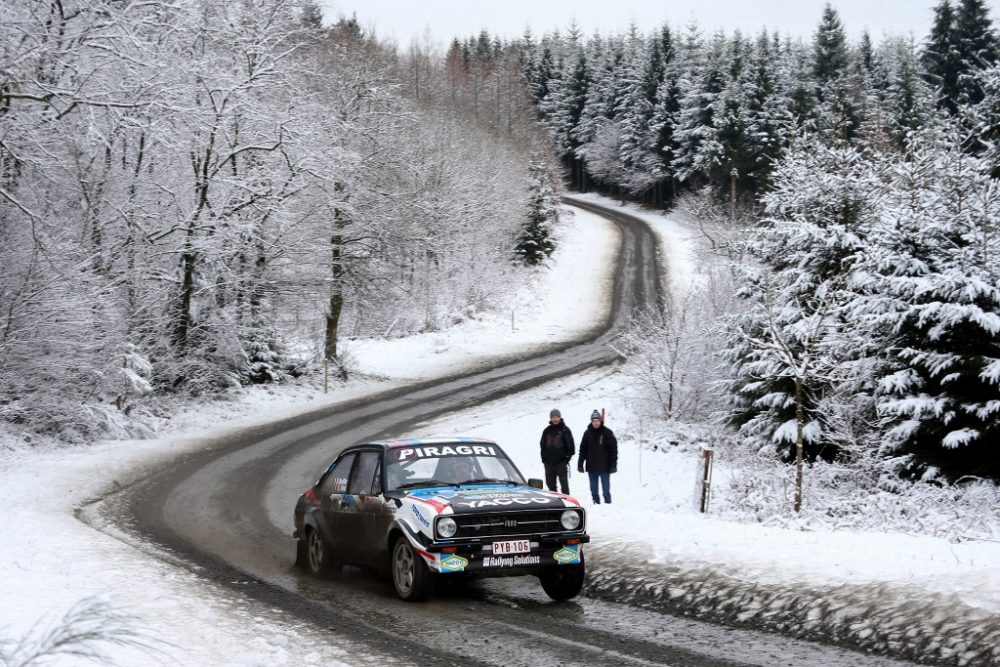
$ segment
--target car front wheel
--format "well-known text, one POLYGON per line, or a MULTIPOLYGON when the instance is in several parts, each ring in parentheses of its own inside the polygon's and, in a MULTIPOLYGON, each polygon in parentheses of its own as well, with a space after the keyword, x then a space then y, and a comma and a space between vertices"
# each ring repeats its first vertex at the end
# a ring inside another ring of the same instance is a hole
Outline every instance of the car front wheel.
POLYGON ((552 567, 539 576, 543 590, 553 600, 560 601, 567 600, 577 596, 581 591, 585 577, 585 566, 581 558, 581 563, 577 565, 565 565, 552 567))
POLYGON ((306 565, 311 574, 320 577, 335 577, 339 575, 342 569, 342 564, 334 558, 330 549, 315 529, 308 529, 306 539, 306 565))
POLYGON ((399 597, 406 601, 425 601, 431 596, 433 585, 432 574, 423 559, 412 546, 405 537, 400 537, 396 542, 393 549, 391 566, 394 586, 399 597))

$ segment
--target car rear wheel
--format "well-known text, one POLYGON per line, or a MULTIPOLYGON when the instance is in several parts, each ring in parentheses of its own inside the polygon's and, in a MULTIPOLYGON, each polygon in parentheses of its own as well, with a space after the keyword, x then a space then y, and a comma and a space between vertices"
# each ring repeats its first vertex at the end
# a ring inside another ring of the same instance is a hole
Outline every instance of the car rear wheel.
POLYGON ((391 566, 394 586, 398 596, 405 601, 425 601, 431 596, 433 587, 433 576, 423 559, 412 546, 405 537, 399 537, 396 542, 393 549, 391 566))
POLYGON ((305 545, 305 564, 312 575, 320 577, 335 577, 339 575, 342 569, 340 561, 334 558, 329 547, 316 530, 311 528, 307 530, 305 545))
POLYGON ((308 544, 305 538, 296 540, 296 553, 295 566, 301 568, 306 568, 308 564, 308 544))
POLYGON ((540 575, 541 585, 546 594, 554 600, 559 601, 567 600, 577 596, 581 591, 585 577, 585 565, 581 558, 581 563, 577 565, 563 565, 551 567, 544 573, 540 575))

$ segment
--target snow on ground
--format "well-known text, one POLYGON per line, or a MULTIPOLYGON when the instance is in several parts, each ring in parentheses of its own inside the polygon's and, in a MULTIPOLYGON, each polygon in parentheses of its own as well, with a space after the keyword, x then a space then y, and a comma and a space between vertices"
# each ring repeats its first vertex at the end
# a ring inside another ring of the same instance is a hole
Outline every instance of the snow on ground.
MULTIPOLYGON (((601 218, 575 209, 558 229, 559 246, 550 263, 527 283, 513 288, 514 328, 511 332, 510 312, 481 318, 445 331, 389 341, 353 341, 350 346, 359 375, 384 377, 379 381, 354 380, 325 395, 315 378, 293 386, 253 388, 222 402, 191 404, 160 425, 166 435, 156 440, 102 442, 84 449, 25 442, 0 432, 0 596, 0 659, 5 653, 4 643, 49 628, 82 599, 97 597, 130 616, 162 652, 151 656, 139 649, 112 645, 104 651, 121 664, 262 665, 302 664, 330 666, 366 663, 367 657, 345 644, 331 645, 330 638, 273 610, 266 610, 161 559, 84 525, 73 515, 82 503, 118 485, 126 485, 139 470, 198 448, 227 431, 269 422, 292 414, 394 388, 407 381, 463 371, 510 354, 574 338, 602 320, 608 310, 614 256, 620 239, 615 226, 601 218)), ((71 657, 45 664, 77 664, 80 660, 71 657)), ((384 665, 384 659, 372 656, 371 661, 384 665)))
POLYGON ((530 349, 575 338, 600 324, 608 310, 613 280, 611 271, 620 241, 616 227, 605 219, 590 212, 564 206, 556 235, 557 248, 550 260, 550 265, 523 284, 511 287, 510 310, 485 314, 445 330, 390 340, 365 339, 347 340, 343 346, 347 355, 359 369, 367 373, 414 379, 424 379, 493 361, 530 349))

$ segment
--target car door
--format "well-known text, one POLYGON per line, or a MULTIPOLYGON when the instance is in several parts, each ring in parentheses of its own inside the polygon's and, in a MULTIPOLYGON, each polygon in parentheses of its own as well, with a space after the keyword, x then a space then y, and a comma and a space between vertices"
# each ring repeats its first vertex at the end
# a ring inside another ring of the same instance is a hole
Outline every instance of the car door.
POLYGON ((342 548, 346 559, 356 562, 364 562, 366 554, 371 553, 370 536, 375 500, 372 495, 374 477, 379 467, 380 450, 363 450, 359 452, 348 482, 347 491, 343 496, 343 507, 338 516, 339 523, 338 530, 343 539, 342 548))
POLYGON ((320 513, 318 519, 321 532, 338 558, 342 558, 341 554, 345 554, 345 539, 342 523, 342 516, 348 506, 346 497, 350 474, 357 458, 357 452, 350 452, 342 455, 324 477, 320 484, 320 513))

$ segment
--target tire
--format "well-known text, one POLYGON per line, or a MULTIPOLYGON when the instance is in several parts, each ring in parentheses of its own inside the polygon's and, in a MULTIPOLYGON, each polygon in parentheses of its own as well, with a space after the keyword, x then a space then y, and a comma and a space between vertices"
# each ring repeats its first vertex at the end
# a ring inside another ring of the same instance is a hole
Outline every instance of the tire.
POLYGON ((568 600, 577 596, 581 591, 585 578, 585 565, 581 557, 581 563, 577 565, 564 565, 551 567, 544 573, 539 576, 543 590, 552 599, 558 601, 568 600))
POLYGON ((296 550, 295 567, 305 569, 308 565, 308 546, 305 539, 298 539, 296 542, 296 550))
POLYGON ((428 600, 431 596, 433 591, 433 575, 420 555, 416 551, 405 537, 401 536, 397 540, 392 551, 391 564, 392 580, 397 594, 402 600, 410 602, 419 602, 428 600))
POLYGON ((305 543, 305 566, 313 576, 327 578, 334 578, 340 575, 342 568, 342 563, 333 557, 330 548, 315 529, 307 528, 305 543))

